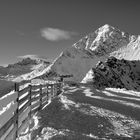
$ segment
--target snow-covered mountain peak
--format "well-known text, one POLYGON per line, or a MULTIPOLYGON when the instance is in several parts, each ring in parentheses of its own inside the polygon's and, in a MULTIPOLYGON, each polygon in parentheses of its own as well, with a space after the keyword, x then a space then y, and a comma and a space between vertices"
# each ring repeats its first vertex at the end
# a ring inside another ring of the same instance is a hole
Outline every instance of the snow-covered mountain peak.
POLYGON ((89 34, 83 38, 81 39, 76 43, 72 46, 78 49, 85 50, 87 50, 97 55, 98 54, 99 56, 104 55, 116 50, 123 46, 126 46, 130 41, 130 37, 132 36, 127 33, 123 32, 116 28, 110 25, 106 24, 105 25, 101 27, 95 31, 89 34))
POLYGON ((95 32, 97 36, 101 36, 105 38, 107 38, 107 37, 112 35, 113 34, 119 34, 121 38, 122 37, 128 37, 129 35, 129 34, 124 32, 119 29, 108 24, 106 24, 102 26, 95 31, 95 32))
POLYGON ((116 29, 112 26, 108 24, 106 24, 100 27, 100 28, 95 31, 96 32, 97 32, 100 33, 98 32, 103 33, 111 31, 109 30, 114 30, 116 29))
POLYGON ((110 25, 106 24, 105 25, 96 30, 95 32, 97 36, 96 37, 96 41, 98 38, 98 42, 99 40, 100 42, 103 37, 103 41, 107 41, 105 40, 109 38, 112 39, 109 37, 114 37, 115 36, 119 38, 128 38, 129 36, 129 34, 121 31, 121 30, 118 29, 110 25))

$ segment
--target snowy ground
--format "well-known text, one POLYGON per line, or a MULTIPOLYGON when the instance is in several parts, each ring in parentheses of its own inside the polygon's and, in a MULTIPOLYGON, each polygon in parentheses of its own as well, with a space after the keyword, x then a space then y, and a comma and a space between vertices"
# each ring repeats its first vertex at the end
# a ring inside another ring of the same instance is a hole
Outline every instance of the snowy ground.
POLYGON ((140 128, 140 92, 127 91, 123 89, 118 89, 108 88, 101 91, 93 88, 89 86, 82 86, 80 87, 66 87, 64 94, 53 100, 45 109, 41 110, 35 118, 36 122, 36 128, 32 132, 32 139, 35 140, 93 140, 130 140, 134 140, 134 130, 140 128))

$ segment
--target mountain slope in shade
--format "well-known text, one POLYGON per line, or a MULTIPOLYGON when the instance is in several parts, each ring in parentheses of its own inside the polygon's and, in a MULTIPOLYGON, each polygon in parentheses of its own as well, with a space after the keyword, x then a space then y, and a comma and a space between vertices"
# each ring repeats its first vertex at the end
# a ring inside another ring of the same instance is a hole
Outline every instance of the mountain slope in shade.
POLYGON ((115 88, 124 88, 130 90, 140 91, 140 61, 133 60, 133 61, 126 60, 122 59, 121 60, 114 58, 116 57, 111 57, 105 62, 99 62, 96 67, 92 69, 92 73, 90 70, 90 73, 84 78, 83 82, 85 83, 89 83, 89 79, 91 79, 91 83, 97 88, 104 88, 108 87, 115 88), (90 75, 90 74, 92 74, 92 80, 90 75))
POLYGON ((71 81, 80 82, 81 82, 87 73, 91 68, 96 67, 96 65, 98 61, 102 61, 104 62, 108 57, 113 56, 120 59, 123 58, 127 60, 136 60, 140 59, 140 38, 139 36, 129 35, 128 33, 122 32, 118 29, 106 24, 95 31, 95 32, 91 33, 80 40, 71 47, 62 52, 60 56, 55 60, 51 66, 50 65, 49 71, 54 71, 60 75, 66 75, 64 74, 73 75, 73 77, 68 79, 71 81))

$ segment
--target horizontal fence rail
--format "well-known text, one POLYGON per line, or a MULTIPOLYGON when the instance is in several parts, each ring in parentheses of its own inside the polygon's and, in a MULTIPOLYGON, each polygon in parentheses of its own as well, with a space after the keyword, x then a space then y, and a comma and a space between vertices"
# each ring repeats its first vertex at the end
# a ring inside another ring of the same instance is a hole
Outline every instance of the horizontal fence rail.
POLYGON ((62 93, 62 82, 58 82, 58 83, 38 85, 28 85, 25 87, 21 89, 19 84, 15 83, 15 91, 11 94, 8 95, 3 98, 0 98, 0 140, 16 140, 21 134, 21 132, 25 130, 29 124, 30 121, 33 114, 40 110, 45 106, 47 105, 48 101, 54 98, 60 94, 62 93))

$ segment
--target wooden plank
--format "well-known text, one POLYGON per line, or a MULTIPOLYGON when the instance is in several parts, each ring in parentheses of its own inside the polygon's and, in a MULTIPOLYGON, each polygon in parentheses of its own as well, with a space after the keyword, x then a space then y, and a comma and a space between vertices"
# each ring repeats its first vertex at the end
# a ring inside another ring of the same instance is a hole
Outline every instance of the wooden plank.
POLYGON ((19 92, 19 98, 24 94, 28 92, 29 92, 30 87, 29 86, 25 88, 20 91, 19 92))
POLYGON ((44 110, 44 107, 48 104, 47 100, 45 103, 44 101, 42 107, 44 110))
POLYGON ((18 120, 18 127, 20 127, 23 121, 27 118, 30 111, 30 105, 26 110, 19 115, 18 120))
POLYGON ((31 113, 32 115, 39 111, 39 105, 38 107, 32 110, 31 113))
POLYGON ((35 97, 31 99, 31 102, 34 102, 40 99, 40 96, 36 97, 35 97))
POLYGON ((5 125, 8 120, 10 120, 11 116, 12 118, 14 114, 14 112, 17 108, 17 103, 13 104, 15 105, 11 105, 11 107, 3 113, 0 115, 0 128, 1 128, 5 125))
POLYGON ((42 103, 44 100, 48 100, 48 96, 46 95, 45 94, 42 98, 42 103))
POLYGON ((39 99, 40 99, 40 94, 38 94, 38 96, 32 98, 31 101, 33 102, 39 99))
POLYGON ((44 105, 44 102, 49 101, 47 100, 48 98, 47 97, 43 99, 42 102, 44 105))
MULTIPOLYGON (((12 124, 4 134, 0 139, 1 140, 6 140, 6 138, 7 138, 9 134, 12 130, 14 128, 14 124, 12 124)), ((7 140, 9 140, 8 138, 7 140)))
POLYGON ((49 96, 47 95, 49 94, 44 93, 43 95, 42 93, 42 99, 49 96))
POLYGON ((25 100, 19 107, 18 105, 18 110, 19 110, 30 100, 25 100))
POLYGON ((41 94, 43 95, 38 94, 36 95, 40 95, 36 97, 32 97, 31 102, 33 102, 41 98, 42 98, 48 94, 46 93, 41 94))
POLYGON ((20 108, 18 114, 19 112, 19 116, 29 105, 30 107, 30 101, 31 103, 30 99, 24 106, 20 108))
POLYGON ((31 105, 31 110, 37 107, 38 106, 40 106, 40 101, 38 100, 37 102, 31 105))
POLYGON ((32 85, 32 89, 33 91, 39 89, 40 89, 40 85, 32 85))
POLYGON ((47 96, 49 96, 45 93, 42 94, 42 99, 47 96))
POLYGON ((15 101, 16 101, 16 100, 18 96, 17 97, 18 93, 16 92, 13 93, 13 94, 6 96, 8 97, 2 98, 0 100, 0 110, 2 110, 2 108, 7 106, 10 102, 15 101))
POLYGON ((38 91, 32 91, 32 97, 36 96, 36 95, 40 94, 40 90, 38 91))
POLYGON ((13 123, 15 124, 17 116, 17 114, 13 114, 15 115, 8 121, 6 123, 0 130, 0 139, 2 136, 8 129, 13 123))
POLYGON ((23 104, 26 100, 30 98, 30 94, 27 94, 26 96, 22 98, 18 101, 19 105, 19 106, 23 104))
POLYGON ((42 103, 47 100, 47 97, 46 97, 42 99, 42 103))

